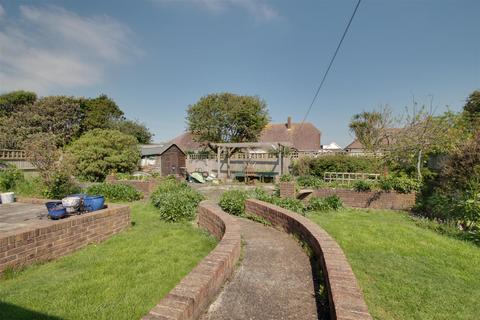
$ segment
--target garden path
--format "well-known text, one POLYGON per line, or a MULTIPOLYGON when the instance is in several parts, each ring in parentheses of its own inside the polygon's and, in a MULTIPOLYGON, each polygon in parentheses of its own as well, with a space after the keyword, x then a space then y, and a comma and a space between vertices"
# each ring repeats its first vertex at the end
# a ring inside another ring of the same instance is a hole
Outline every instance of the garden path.
POLYGON ((317 307, 312 269, 309 257, 296 241, 286 233, 243 218, 239 218, 244 245, 243 250, 243 258, 232 278, 225 286, 223 290, 207 311, 200 319, 205 320, 229 319, 234 320, 253 320, 258 319, 265 320, 298 319, 317 319, 322 310, 317 307))

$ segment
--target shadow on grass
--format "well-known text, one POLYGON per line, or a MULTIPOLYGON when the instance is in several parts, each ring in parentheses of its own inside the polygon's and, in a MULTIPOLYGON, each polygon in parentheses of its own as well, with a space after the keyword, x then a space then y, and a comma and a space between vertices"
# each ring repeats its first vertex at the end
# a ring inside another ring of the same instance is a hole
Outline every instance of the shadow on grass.
POLYGON ((13 304, 2 302, 0 300, 0 319, 19 320, 61 320, 62 318, 50 315, 48 315, 38 312, 21 307, 13 304))

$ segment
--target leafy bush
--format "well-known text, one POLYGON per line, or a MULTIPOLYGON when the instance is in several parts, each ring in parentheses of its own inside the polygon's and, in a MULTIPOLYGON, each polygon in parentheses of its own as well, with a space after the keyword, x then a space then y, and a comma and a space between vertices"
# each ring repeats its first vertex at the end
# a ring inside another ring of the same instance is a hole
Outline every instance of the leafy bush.
POLYGON ((280 182, 289 182, 293 181, 293 177, 289 174, 283 174, 280 178, 280 182))
POLYGON ((43 196, 49 199, 60 199, 68 195, 78 193, 82 190, 80 188, 67 173, 60 171, 54 171, 50 176, 50 180, 45 183, 45 188, 43 191, 43 196))
POLYGON ((9 191, 13 190, 18 183, 24 179, 24 176, 21 170, 17 169, 14 165, 10 165, 5 168, 6 169, 1 169, 0 172, 0 191, 9 191))
POLYGON ((238 216, 243 216, 245 213, 245 201, 249 198, 249 194, 247 192, 240 190, 228 190, 223 193, 219 201, 219 206, 226 212, 238 216))
POLYGON ((402 176, 398 177, 390 176, 382 177, 379 181, 380 188, 385 191, 389 191, 393 190, 402 193, 409 193, 414 192, 419 190, 420 185, 418 181, 414 179, 408 177, 402 176))
POLYGON ((159 185, 156 191, 151 196, 152 204, 159 209, 160 217, 161 219, 169 222, 173 222, 191 220, 195 217, 197 206, 203 200, 203 196, 198 192, 191 188, 184 182, 179 182, 174 179, 164 179, 159 185))
POLYGON ((358 192, 366 191, 370 191, 372 188, 372 182, 371 182, 367 180, 356 180, 353 185, 353 189, 358 192))
POLYGON ((80 178, 91 182, 103 181, 109 172, 125 172, 129 173, 136 169, 140 158, 140 153, 138 147, 138 143, 135 137, 121 133, 120 131, 114 130, 94 129, 86 133, 68 147, 67 152, 71 157, 75 167, 76 175, 80 178))
POLYGON ((14 189, 15 193, 19 195, 31 197, 41 197, 43 196, 43 192, 46 188, 45 184, 43 183, 41 178, 39 177, 34 177, 30 178, 26 178, 16 183, 16 185, 14 189))
POLYGON ((325 184, 324 183, 323 179, 320 178, 315 176, 310 175, 306 175, 304 176, 299 176, 297 179, 297 184, 302 187, 320 188, 321 187, 325 184))
POLYGON ((282 198, 272 197, 271 203, 281 207, 283 208, 297 213, 304 214, 304 211, 305 207, 302 201, 298 199, 292 198, 282 198))
POLYGON ((323 178, 325 172, 355 172, 378 173, 382 173, 382 159, 375 157, 355 157, 343 154, 336 155, 328 155, 314 158, 312 157, 302 157, 294 162, 292 173, 297 176, 308 175, 312 175, 321 178, 323 178))
POLYGON ((93 195, 103 195, 106 200, 113 201, 125 201, 130 202, 142 199, 142 194, 132 186, 120 184, 101 183, 99 184, 95 184, 87 188, 86 193, 93 195))
POLYGON ((340 198, 336 195, 332 195, 325 198, 313 197, 309 200, 307 207, 308 212, 309 211, 321 211, 338 210, 342 208, 343 204, 340 198))

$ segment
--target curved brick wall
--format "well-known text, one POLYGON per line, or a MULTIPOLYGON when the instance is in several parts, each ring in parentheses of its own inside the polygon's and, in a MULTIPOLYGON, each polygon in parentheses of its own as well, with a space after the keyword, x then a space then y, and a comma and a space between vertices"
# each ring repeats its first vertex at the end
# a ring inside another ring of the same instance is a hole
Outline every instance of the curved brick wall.
POLYGON ((219 292, 222 286, 227 279, 233 272, 236 264, 240 257, 241 245, 241 239, 239 226, 235 219, 222 211, 217 205, 209 201, 203 201, 198 208, 198 222, 199 226, 207 230, 220 241, 214 250, 206 257, 173 289, 145 316, 141 319, 145 320, 150 319, 162 320, 171 319, 197 319, 206 309, 219 292))
POLYGON ((249 199, 246 203, 246 211, 260 216, 268 220, 275 226, 282 227, 286 232, 294 234, 298 236, 309 245, 313 252, 318 257, 322 267, 328 292, 330 307, 331 319, 354 320, 372 319, 354 274, 342 250, 335 240, 329 236, 327 232, 308 219, 300 215, 274 205, 254 199, 249 199))

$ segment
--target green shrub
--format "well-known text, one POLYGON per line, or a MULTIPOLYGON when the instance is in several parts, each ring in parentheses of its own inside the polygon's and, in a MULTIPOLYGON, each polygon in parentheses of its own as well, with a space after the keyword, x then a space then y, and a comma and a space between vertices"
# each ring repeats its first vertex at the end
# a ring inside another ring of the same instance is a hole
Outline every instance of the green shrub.
POLYGON ((140 157, 140 153, 138 147, 138 143, 135 137, 127 135, 115 130, 95 129, 87 132, 69 146, 67 150, 67 154, 74 164, 77 176, 82 179, 94 182, 103 181, 108 174, 112 172, 130 173, 137 168, 140 157))
POLYGON ((45 188, 42 195, 49 199, 60 199, 68 195, 79 193, 81 190, 80 188, 67 173, 60 171, 55 171, 51 173, 49 182, 45 182, 45 188))
POLYGON ((161 219, 170 222, 192 220, 195 216, 198 204, 203 200, 203 196, 198 192, 190 187, 184 182, 179 182, 174 179, 168 178, 161 181, 158 187, 151 196, 151 200, 153 205, 158 208, 161 219))
POLYGON ((280 181, 281 182, 289 182, 293 181, 293 177, 289 174, 283 174, 282 176, 281 174, 280 181))
POLYGON ((271 201, 273 201, 270 203, 274 204, 283 208, 297 213, 304 214, 305 207, 302 201, 298 199, 292 198, 281 198, 273 197, 271 201))
POLYGON ((370 191, 372 188, 372 182, 371 182, 367 180, 356 180, 353 185, 353 189, 358 192, 370 191))
POLYGON ((417 180, 404 176, 397 177, 391 176, 383 177, 379 180, 379 185, 381 189, 385 191, 389 191, 393 190, 400 193, 409 193, 414 192, 419 190, 420 184, 417 180))
POLYGON ((243 216, 245 213, 245 201, 249 198, 249 194, 247 192, 240 190, 228 190, 223 193, 219 201, 219 206, 226 212, 233 215, 239 216, 243 216))
POLYGON ((29 197, 41 197, 43 196, 43 192, 46 188, 45 184, 42 181, 40 177, 34 177, 30 178, 26 178, 16 183, 15 189, 14 190, 16 194, 29 197))
POLYGON ((21 170, 17 169, 14 165, 9 165, 4 169, 0 170, 0 191, 10 191, 14 190, 15 186, 24 179, 24 176, 21 170))
POLYGON ((139 200, 142 198, 142 194, 132 186, 120 184, 100 183, 99 184, 95 184, 87 188, 86 193, 93 195, 103 195, 107 201, 123 201, 130 202, 139 200))
POLYGON ((299 176, 297 179, 297 184, 302 187, 319 188, 323 186, 325 184, 322 178, 316 177, 311 175, 307 175, 305 176, 299 176))
POLYGON ((292 173, 297 176, 308 175, 312 175, 321 178, 323 178, 325 172, 354 172, 377 173, 382 173, 383 164, 382 159, 377 157, 355 157, 343 154, 339 154, 337 155, 328 155, 314 158, 312 157, 302 157, 294 162, 292 173))
POLYGON ((343 208, 343 204, 340 198, 336 195, 332 195, 325 198, 313 197, 309 200, 308 204, 306 209, 309 211, 324 211, 335 210, 335 211, 340 209, 343 208))

